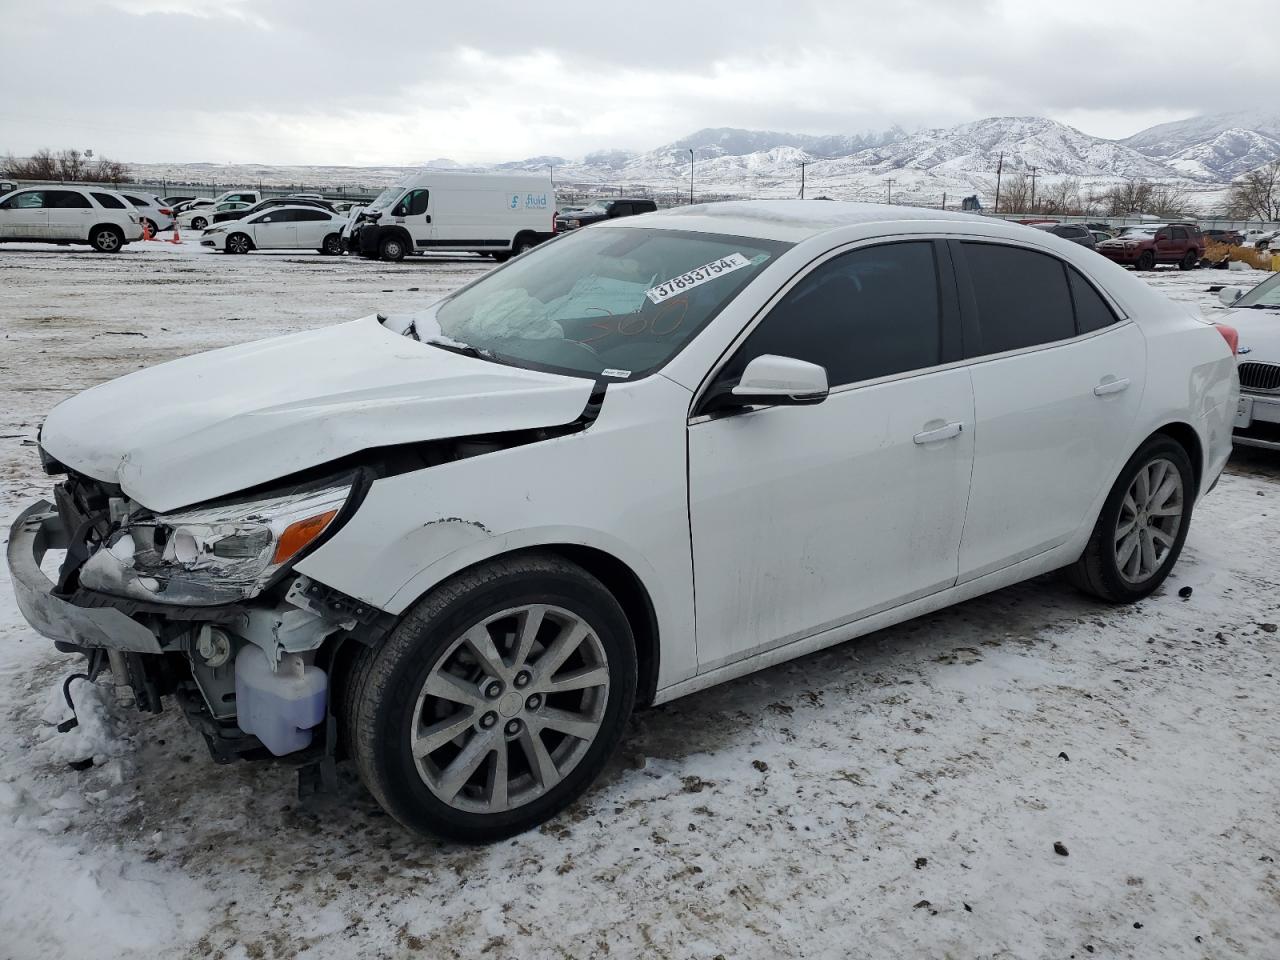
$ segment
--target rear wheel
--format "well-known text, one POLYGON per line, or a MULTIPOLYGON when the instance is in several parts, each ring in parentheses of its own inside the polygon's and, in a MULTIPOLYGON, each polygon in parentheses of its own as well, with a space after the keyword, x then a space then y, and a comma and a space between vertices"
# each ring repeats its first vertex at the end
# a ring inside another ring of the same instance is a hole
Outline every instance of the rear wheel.
POLYGON ((226 252, 234 254, 246 254, 252 249, 253 244, 250 238, 246 235, 242 233, 235 233, 227 238, 225 248, 226 252))
POLYGON ((1114 602, 1132 602, 1148 596, 1163 582, 1180 554, 1190 523, 1196 483, 1190 459, 1181 444, 1162 433, 1149 439, 1127 462, 1105 502, 1087 546, 1079 560, 1067 572, 1075 586, 1102 599, 1114 602))
POLYGON ((403 241, 398 237, 391 236, 384 239, 381 243, 379 249, 379 255, 382 260, 396 262, 403 260, 407 252, 403 241))
POLYGON ((343 248, 341 238, 339 234, 334 233, 325 237, 320 252, 324 255, 339 255, 343 252, 343 248))
POLYGON ((350 677, 344 723, 361 778, 384 808, 410 829, 468 842, 489 842, 526 830, 558 814, 589 787, 617 745, 634 702, 637 671, 634 643, 625 615, 612 595, 588 572, 557 557, 532 554, 482 565, 435 589, 407 614, 379 649, 362 651, 350 677))
POLYGON ((1188 251, 1179 264, 1180 269, 1184 271, 1192 270, 1197 266, 1198 262, 1197 254, 1193 251, 1188 251))
POLYGON ((98 252, 111 253, 119 252, 124 243, 123 233, 116 227, 108 225, 94 227, 90 237, 91 246, 98 252))
POLYGON ((1149 250, 1143 252, 1140 256, 1135 266, 1139 270, 1152 270, 1155 266, 1155 254, 1149 250))

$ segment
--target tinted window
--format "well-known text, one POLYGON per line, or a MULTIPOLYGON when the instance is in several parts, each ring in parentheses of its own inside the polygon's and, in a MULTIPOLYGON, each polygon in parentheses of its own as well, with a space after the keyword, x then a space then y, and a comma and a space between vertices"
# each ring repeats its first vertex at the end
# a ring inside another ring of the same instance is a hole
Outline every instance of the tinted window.
POLYGON ((136 207, 145 207, 149 205, 144 199, 130 195, 124 195, 127 200, 136 207))
POLYGON ((9 196, 0 204, 0 208, 7 209, 33 209, 43 207, 44 191, 27 191, 20 193, 16 193, 9 196))
POLYGON ((1117 318, 1111 309, 1092 285, 1074 269, 1068 268, 1071 293, 1074 303, 1077 326, 1080 333, 1087 333, 1104 327, 1116 322, 1117 318))
POLYGON ((114 209, 125 209, 125 203, 118 197, 110 194, 94 192, 92 196, 103 208, 114 209))
POLYGON ((1076 334, 1072 305, 1063 263, 1054 258, 1037 252, 1009 246, 966 242, 962 244, 975 298, 981 335, 981 354, 992 354, 1070 338, 1076 334))
POLYGON ((406 200, 405 205, 407 207, 408 215, 414 216, 426 213, 429 203, 429 191, 425 189, 413 191, 406 200))
POLYGON ((1172 236, 1174 240, 1188 240, 1188 234, 1186 229, 1179 227, 1174 227, 1172 230, 1172 236))
POLYGON ((61 190, 51 190, 45 192, 44 208, 67 209, 76 209, 91 208, 92 205, 86 196, 77 191, 61 190))
POLYGON ((272 209, 265 212, 251 221, 253 223, 279 223, 292 222, 295 218, 295 211, 287 210, 272 209))
POLYGON ((631 203, 614 203, 610 209, 610 216, 617 217, 632 215, 633 209, 631 203))
POLYGON ((315 209, 293 211, 295 220, 302 221, 324 221, 329 219, 329 215, 324 210, 315 209))
POLYGON ((796 285, 749 336, 723 373, 726 377, 739 378, 749 361, 760 355, 774 354, 803 360, 825 366, 832 387, 937 365, 941 358, 940 302, 933 246, 930 242, 905 242, 852 251, 818 267, 796 285))

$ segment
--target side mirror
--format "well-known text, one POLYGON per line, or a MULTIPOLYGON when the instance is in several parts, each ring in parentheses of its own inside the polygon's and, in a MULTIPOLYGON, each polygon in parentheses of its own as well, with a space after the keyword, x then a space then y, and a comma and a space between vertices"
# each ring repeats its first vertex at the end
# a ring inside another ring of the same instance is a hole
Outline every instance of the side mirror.
POLYGON ((737 384, 730 390, 716 398, 712 406, 716 409, 752 406, 806 405, 822 402, 828 395, 829 390, 826 372, 822 366, 793 358, 767 354, 756 357, 749 362, 737 384))
POLYGON ((407 215, 407 210, 403 204, 399 204, 392 210, 391 215, 395 217, 403 217, 407 215))
POLYGON ((1218 297, 1221 303, 1226 306, 1231 306, 1245 294, 1243 288, 1232 286, 1225 286, 1219 290, 1218 297))

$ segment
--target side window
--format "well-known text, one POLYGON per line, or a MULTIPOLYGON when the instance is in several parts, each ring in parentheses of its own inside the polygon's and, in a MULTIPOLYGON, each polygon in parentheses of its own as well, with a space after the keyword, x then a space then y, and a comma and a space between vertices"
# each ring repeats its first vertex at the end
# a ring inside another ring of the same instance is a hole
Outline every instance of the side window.
POLYGON ((1068 267, 1069 283, 1074 304, 1078 333, 1085 333, 1100 329, 1116 322, 1118 319, 1106 302, 1091 284, 1076 269, 1068 267))
POLYGON ((1188 234, 1186 229, 1181 227, 1172 227, 1172 238, 1175 240, 1179 240, 1184 241, 1188 239, 1188 234))
POLYGON ((16 193, 6 197, 4 201, 0 203, 0 209, 35 209, 42 208, 44 204, 44 191, 26 191, 20 193, 16 193))
POLYGON ((133 206, 141 208, 148 206, 146 201, 138 197, 130 195, 124 195, 126 200, 128 200, 133 206))
POLYGON ((92 205, 87 197, 78 191, 62 190, 51 190, 45 192, 44 206, 48 208, 65 209, 90 209, 92 205))
POLYGON ((331 218, 328 213, 322 210, 316 209, 301 210, 293 211, 296 220, 301 221, 325 221, 331 218))
POLYGON ((653 201, 643 201, 636 204, 636 213, 644 213, 656 211, 656 203, 653 201))
POLYGON ((1166 242, 1170 240, 1171 236, 1169 229, 1162 229, 1156 233, 1155 238, 1156 242, 1166 242))
POLYGON ((612 205, 609 212, 610 217, 618 217, 629 216, 633 214, 633 208, 632 204, 628 202, 624 203, 620 202, 612 205))
POLYGON ((941 316, 938 278, 932 242, 903 242, 856 250, 840 256, 814 269, 780 301, 751 333, 725 369, 723 376, 740 377, 748 362, 761 354, 776 354, 824 365, 832 387, 938 365, 941 358, 941 316))
POLYGON ((420 189, 413 191, 401 201, 401 204, 407 211, 406 215, 415 216, 425 214, 428 208, 429 202, 429 190, 425 189, 420 189))
POLYGON ((981 334, 981 354, 992 354, 1070 338, 1076 335, 1072 304, 1063 263, 1050 256, 1022 248, 987 243, 963 242, 962 246, 975 297, 981 334))
POLYGON ((109 209, 126 209, 124 202, 118 197, 111 194, 94 192, 92 195, 101 207, 109 209))

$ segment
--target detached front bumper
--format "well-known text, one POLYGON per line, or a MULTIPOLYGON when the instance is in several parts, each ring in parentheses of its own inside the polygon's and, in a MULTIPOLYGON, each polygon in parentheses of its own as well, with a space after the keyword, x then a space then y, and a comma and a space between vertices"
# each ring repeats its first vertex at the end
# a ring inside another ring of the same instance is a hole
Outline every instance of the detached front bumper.
POLYGON ((84 648, 94 647, 157 655, 162 652, 158 639, 153 632, 115 607, 80 607, 54 595, 55 584, 45 575, 40 566, 48 549, 67 549, 68 533, 54 506, 43 500, 34 504, 19 515, 10 530, 7 552, 7 563, 19 610, 33 628, 46 637, 84 648))

